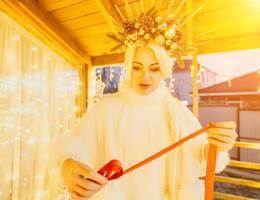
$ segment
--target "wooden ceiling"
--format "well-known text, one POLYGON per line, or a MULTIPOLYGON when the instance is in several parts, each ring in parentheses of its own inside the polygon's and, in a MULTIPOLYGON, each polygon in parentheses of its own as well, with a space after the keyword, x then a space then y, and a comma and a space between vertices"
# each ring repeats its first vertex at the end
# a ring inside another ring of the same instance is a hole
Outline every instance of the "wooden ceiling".
MULTIPOLYGON (((62 30, 59 34, 64 35, 72 40, 75 45, 74 51, 78 49, 83 52, 81 56, 87 55, 92 58, 94 64, 113 62, 122 61, 122 55, 115 55, 107 57, 99 57, 113 53, 109 50, 117 44, 106 37, 107 33, 115 32, 116 29, 111 20, 111 16, 118 21, 121 19, 116 11, 114 5, 118 6, 122 13, 126 16, 126 0, 33 0, 18 0, 30 8, 30 3, 32 3, 44 13, 46 17, 50 19, 52 25, 57 29, 62 30)), ((206 4, 200 12, 193 19, 194 28, 199 25, 195 32, 195 37, 196 42, 201 43, 198 47, 198 54, 219 52, 246 49, 260 48, 260 0, 207 0, 206 4)), ((141 2, 143 2, 144 9, 148 9, 153 2, 158 8, 161 3, 160 14, 164 14, 171 0, 136 0, 138 1, 130 0, 128 2, 134 15, 141 10, 141 2)), ((193 0, 193 9, 197 8, 206 0, 193 0)), ((182 0, 175 0, 172 11, 178 6, 182 0)), ((180 15, 185 12, 186 7, 185 3, 179 14, 180 15)), ((16 0, 2 0, 11 2, 16 0)))

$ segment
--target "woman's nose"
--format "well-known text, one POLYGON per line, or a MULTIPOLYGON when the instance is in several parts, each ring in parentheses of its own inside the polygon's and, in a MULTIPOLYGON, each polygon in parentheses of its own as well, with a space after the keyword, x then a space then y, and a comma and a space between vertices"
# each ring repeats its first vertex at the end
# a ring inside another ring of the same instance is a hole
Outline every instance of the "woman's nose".
POLYGON ((141 77, 146 80, 148 79, 149 81, 151 77, 150 78, 150 74, 149 70, 145 69, 143 69, 141 73, 141 77))

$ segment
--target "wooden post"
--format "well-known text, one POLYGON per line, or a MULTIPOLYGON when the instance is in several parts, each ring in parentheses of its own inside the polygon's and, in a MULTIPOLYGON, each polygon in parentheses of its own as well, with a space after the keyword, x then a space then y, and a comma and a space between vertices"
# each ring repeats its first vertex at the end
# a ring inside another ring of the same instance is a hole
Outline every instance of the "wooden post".
POLYGON ((87 86, 88 75, 87 73, 88 69, 88 65, 87 64, 83 64, 82 66, 78 68, 79 72, 79 77, 80 83, 79 88, 80 86, 80 91, 78 95, 76 97, 76 104, 79 108, 76 113, 76 117, 79 118, 81 118, 86 111, 87 105, 87 91, 88 93, 87 86))
POLYGON ((193 81, 192 82, 193 101, 193 112, 194 114, 198 119, 199 115, 199 109, 198 111, 199 105, 198 88, 198 81, 197 77, 198 71, 197 52, 194 52, 192 55, 193 64, 192 77, 193 81))
MULTIPOLYGON (((194 52, 189 52, 188 56, 192 56, 192 68, 191 66, 192 74, 192 84, 193 102, 193 111, 194 115, 198 118, 199 117, 198 106, 199 102, 198 101, 198 88, 197 77, 198 69, 197 54, 197 50, 192 51, 194 52)), ((187 23, 187 31, 188 37, 191 40, 187 41, 188 45, 189 46, 193 46, 194 42, 193 31, 191 31, 193 27, 193 19, 190 19, 187 23)), ((188 14, 188 16, 192 14, 193 12, 193 0, 187 0, 186 5, 186 10, 188 14)))

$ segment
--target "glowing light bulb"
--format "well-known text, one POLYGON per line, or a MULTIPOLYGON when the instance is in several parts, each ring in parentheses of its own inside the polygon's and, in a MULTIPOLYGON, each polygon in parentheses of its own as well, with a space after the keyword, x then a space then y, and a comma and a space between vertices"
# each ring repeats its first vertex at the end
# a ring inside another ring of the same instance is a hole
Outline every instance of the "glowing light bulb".
POLYGON ((30 129, 26 129, 25 131, 26 133, 30 133, 31 132, 30 129))
POLYGON ((32 69, 37 69, 37 65, 35 64, 33 64, 32 67, 32 69))
POLYGON ((35 199, 38 200, 42 199, 42 192, 38 191, 35 193, 35 199))
POLYGON ((35 144, 36 142, 36 138, 33 136, 31 136, 27 141, 26 143, 31 146, 35 144))
POLYGON ((38 48, 37 47, 33 47, 32 50, 33 52, 37 52, 38 50, 38 48))
POLYGON ((21 36, 19 35, 15 35, 13 38, 14 41, 19 41, 21 38, 21 36))
POLYGON ((10 64, 11 63, 15 61, 15 55, 12 53, 8 53, 7 56, 7 60, 10 64))

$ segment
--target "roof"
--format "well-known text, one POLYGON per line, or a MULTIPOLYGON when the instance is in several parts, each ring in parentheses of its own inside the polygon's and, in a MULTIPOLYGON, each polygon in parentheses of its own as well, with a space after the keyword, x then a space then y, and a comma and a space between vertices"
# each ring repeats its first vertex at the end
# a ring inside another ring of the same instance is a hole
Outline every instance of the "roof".
MULTIPOLYGON (((91 61, 93 65, 98 65, 123 62, 123 53, 111 55, 110 49, 117 44, 106 37, 106 34, 115 32, 115 24, 121 23, 119 13, 116 11, 115 6, 126 16, 130 8, 134 15, 139 12, 143 1, 145 10, 150 7, 152 3, 159 9, 159 15, 166 13, 169 6, 169 2, 173 3, 172 8, 172 12, 178 17, 185 19, 184 13, 188 13, 192 10, 199 8, 204 1, 196 0, 186 0, 179 12, 175 13, 174 12, 183 0, 168 1, 132 0, 68 0, 64 1, 56 0, 25 0, 13 1, 5 0, 0 2, 0 10, 15 20, 54 50, 71 62, 80 64, 91 61), (189 11, 184 9, 192 7, 189 11)), ((248 1, 242 0, 218 0, 208 0, 204 7, 194 17, 194 35, 198 54, 204 54, 237 50, 259 48, 260 39, 259 35, 260 29, 259 23, 260 13, 259 11, 260 7, 259 0, 252 0, 248 1)), ((186 25, 182 28, 186 30, 186 25)))
POLYGON ((206 88, 203 88, 199 90, 199 94, 201 94, 201 96, 206 96, 202 94, 209 94, 220 95, 218 94, 226 95, 231 94, 229 95, 236 94, 242 94, 240 95, 247 94, 260 94, 259 88, 260 90, 260 70, 255 72, 254 72, 235 78, 230 80, 231 82, 231 86, 229 86, 229 81, 222 82, 206 88))

